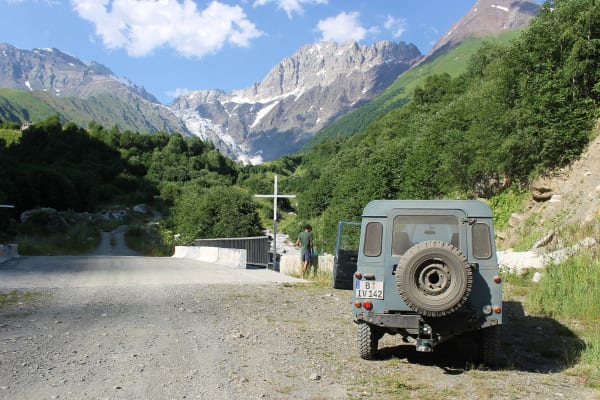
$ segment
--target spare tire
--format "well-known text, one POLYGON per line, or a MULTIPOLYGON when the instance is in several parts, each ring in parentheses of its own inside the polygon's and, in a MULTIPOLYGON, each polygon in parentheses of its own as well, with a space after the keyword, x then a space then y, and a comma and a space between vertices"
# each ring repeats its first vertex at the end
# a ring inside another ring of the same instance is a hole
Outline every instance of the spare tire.
POLYGON ((472 285, 472 270, 461 250, 449 243, 440 241, 425 241, 412 246, 401 258, 396 271, 396 286, 406 305, 416 312, 425 316, 438 317, 447 315, 457 310, 468 300, 472 285))

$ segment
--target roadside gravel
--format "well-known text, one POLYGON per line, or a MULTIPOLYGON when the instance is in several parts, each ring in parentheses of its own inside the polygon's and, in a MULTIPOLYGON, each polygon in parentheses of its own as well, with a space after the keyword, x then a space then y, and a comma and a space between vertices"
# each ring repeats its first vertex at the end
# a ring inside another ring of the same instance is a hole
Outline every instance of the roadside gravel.
POLYGON ((554 322, 519 315, 519 305, 511 305, 513 322, 506 327, 513 332, 503 338, 503 346, 507 352, 507 366, 494 370, 474 367, 467 362, 468 347, 453 344, 439 347, 433 354, 420 354, 394 337, 384 337, 380 345, 380 361, 363 361, 357 355, 354 339, 355 329, 350 317, 350 292, 286 285, 211 285, 35 289, 36 300, 0 308, 0 399, 319 399, 416 398, 478 399, 597 399, 599 392, 584 387, 584 382, 563 369, 560 362, 537 343, 561 337, 565 346, 575 339, 557 328, 554 322))
MULTIPOLYGON (((469 363, 474 343, 467 341, 448 343, 427 354, 419 353, 396 337, 386 336, 381 340, 377 362, 359 359, 355 343, 355 326, 351 320, 351 292, 298 283, 239 283, 240 270, 229 269, 231 283, 224 283, 222 270, 218 281, 208 284, 188 278, 183 285, 180 279, 149 280, 147 274, 156 274, 158 266, 147 261, 146 269, 131 263, 127 279, 82 281, 102 254, 110 256, 98 265, 111 265, 115 273, 123 271, 122 261, 139 262, 138 257, 124 257, 121 230, 104 236, 104 242, 85 267, 67 265, 76 259, 58 258, 52 262, 64 263, 36 273, 27 269, 19 274, 34 286, 0 284, 0 295, 11 293, 22 300, 0 307, 0 399, 13 400, 80 399, 311 399, 540 399, 600 399, 600 392, 586 387, 583 379, 564 365, 565 349, 581 347, 581 341, 569 330, 552 319, 527 316, 518 301, 504 303, 504 314, 508 322, 503 328, 502 347, 505 353, 504 367, 488 369, 469 363)), ((2 264, 6 279, 9 270, 19 270, 15 261, 2 264)), ((211 269, 204 269, 203 275, 217 274, 211 269)), ((41 259, 43 265, 51 264, 52 260, 41 259)))

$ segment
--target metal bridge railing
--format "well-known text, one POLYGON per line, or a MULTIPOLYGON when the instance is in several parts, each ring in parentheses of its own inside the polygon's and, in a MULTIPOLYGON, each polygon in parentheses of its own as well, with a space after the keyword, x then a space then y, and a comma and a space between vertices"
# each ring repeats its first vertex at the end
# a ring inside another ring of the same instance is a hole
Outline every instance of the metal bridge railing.
POLYGON ((192 242, 193 247, 194 246, 214 247, 236 249, 245 249, 247 253, 247 264, 267 267, 271 263, 269 251, 270 249, 270 238, 267 236, 260 236, 258 237, 226 238, 204 239, 197 239, 192 242))

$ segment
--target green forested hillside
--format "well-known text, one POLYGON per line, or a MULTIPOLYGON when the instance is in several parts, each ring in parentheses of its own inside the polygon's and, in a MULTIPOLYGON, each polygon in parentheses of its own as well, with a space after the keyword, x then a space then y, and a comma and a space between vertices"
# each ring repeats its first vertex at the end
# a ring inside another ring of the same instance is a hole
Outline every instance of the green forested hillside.
POLYGON ((53 116, 42 122, 34 124, 22 133, 10 128, 13 123, 2 123, 0 127, 0 204, 12 204, 16 206, 16 214, 36 207, 52 207, 59 210, 92 211, 117 205, 130 206, 139 203, 149 204, 165 214, 164 226, 182 233, 187 241, 201 237, 259 235, 262 228, 257 205, 249 193, 233 187, 241 167, 220 154, 211 143, 202 142, 199 138, 185 138, 178 134, 169 135, 163 132, 155 134, 140 134, 113 128, 106 130, 99 124, 91 123, 87 131, 70 122, 62 125, 58 116, 53 116), (227 217, 226 223, 214 216, 227 217))
POLYGON ((518 35, 520 31, 511 31, 498 36, 484 38, 472 37, 446 53, 440 54, 413 68, 404 73, 389 87, 385 91, 370 102, 341 117, 332 124, 319 132, 312 141, 305 146, 307 150, 323 140, 348 137, 365 130, 379 116, 408 103, 415 88, 424 84, 425 78, 431 75, 446 73, 453 77, 458 76, 466 70, 469 60, 477 50, 484 42, 501 43, 507 43, 518 35))
POLYGON ((523 34, 508 45, 488 42, 479 49, 469 61, 465 72, 455 77, 448 74, 427 77, 423 86, 414 90, 411 103, 382 115, 366 129, 350 138, 324 142, 302 156, 302 161, 296 172, 281 184, 286 190, 299 193, 298 217, 303 220, 311 220, 323 234, 326 248, 331 248, 335 237, 335 222, 344 219, 357 219, 366 202, 375 198, 393 198, 490 197, 511 184, 516 185, 526 182, 535 173, 562 165, 576 158, 588 142, 591 129, 597 115, 600 96, 600 6, 590 0, 582 1, 557 1, 542 8, 540 15, 523 34))

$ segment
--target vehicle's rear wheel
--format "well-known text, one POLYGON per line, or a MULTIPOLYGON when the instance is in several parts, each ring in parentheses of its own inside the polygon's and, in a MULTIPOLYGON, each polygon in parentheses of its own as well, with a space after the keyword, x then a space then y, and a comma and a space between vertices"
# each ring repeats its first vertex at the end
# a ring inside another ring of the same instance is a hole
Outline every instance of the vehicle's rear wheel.
POLYGON ((484 328, 479 331, 478 360, 485 365, 492 367, 498 365, 500 353, 500 325, 490 326, 491 327, 484 328))
POLYGON ((363 322, 358 324, 357 329, 357 341, 360 357, 367 360, 374 360, 378 349, 378 343, 381 336, 380 332, 375 327, 363 322))
POLYGON ((412 246, 401 258, 396 272, 396 285, 399 293, 407 305, 414 311, 426 316, 438 317, 450 314, 462 306, 468 299, 472 285, 472 270, 466 258, 460 250, 449 243, 440 241, 425 241, 412 246))

